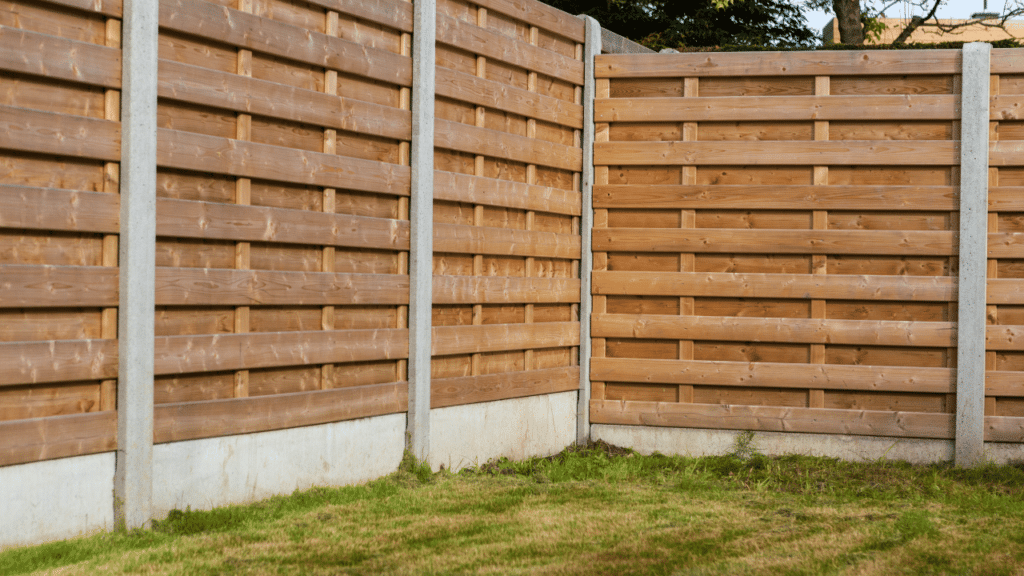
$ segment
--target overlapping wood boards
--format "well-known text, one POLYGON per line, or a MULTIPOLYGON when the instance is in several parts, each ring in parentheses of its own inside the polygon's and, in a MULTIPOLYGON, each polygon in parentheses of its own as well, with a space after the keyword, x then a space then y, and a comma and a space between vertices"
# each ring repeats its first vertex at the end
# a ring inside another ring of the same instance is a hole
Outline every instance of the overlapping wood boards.
POLYGON ((595 222, 592 422, 603 423, 951 438, 955 397, 954 354, 958 155, 958 66, 957 51, 920 52, 762 53, 598 56, 595 222))
POLYGON ((162 0, 160 16, 157 240, 155 442, 162 442, 307 425, 406 410, 406 382, 409 227, 408 223, 412 4, 403 0, 333 2, 162 0))
POLYGON ((439 407, 572 390, 578 388, 579 300, 579 235, 582 108, 581 104, 583 21, 532 0, 438 0, 435 145, 434 324, 431 405, 439 407))
POLYGON ((118 273, 117 267, 119 206, 118 183, 120 149, 121 1, 79 3, 9 0, 0 9, 0 217, 0 366, 0 465, 108 451, 115 449, 118 273))

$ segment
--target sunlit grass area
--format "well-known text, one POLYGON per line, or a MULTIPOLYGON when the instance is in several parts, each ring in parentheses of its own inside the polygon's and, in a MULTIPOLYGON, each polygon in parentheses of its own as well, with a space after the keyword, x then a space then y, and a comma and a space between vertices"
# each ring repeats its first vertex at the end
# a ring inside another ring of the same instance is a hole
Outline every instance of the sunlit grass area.
POLYGON ((74 574, 590 574, 788 574, 937 574, 1024 575, 1024 467, 992 465, 968 471, 945 465, 920 466, 884 461, 862 464, 799 456, 767 457, 759 454, 747 435, 729 456, 699 458, 644 456, 602 444, 570 449, 552 458, 494 462, 458 473, 435 473, 408 457, 396 474, 361 486, 314 489, 249 505, 172 513, 149 530, 106 534, 0 553, 0 574, 47 573, 74 574))

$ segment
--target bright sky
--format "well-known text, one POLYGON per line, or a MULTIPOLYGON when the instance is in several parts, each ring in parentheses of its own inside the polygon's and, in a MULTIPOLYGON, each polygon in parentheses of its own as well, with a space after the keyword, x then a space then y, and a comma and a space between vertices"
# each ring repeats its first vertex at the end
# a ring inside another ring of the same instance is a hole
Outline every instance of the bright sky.
MULTIPOLYGON (((939 18, 968 18, 972 13, 985 11, 983 7, 985 0, 946 0, 936 13, 939 18)), ((805 14, 812 29, 820 31, 834 15, 830 12, 816 11, 806 11, 805 14)), ((886 11, 886 16, 893 17, 908 17, 914 14, 909 14, 905 3, 901 3, 886 11)), ((988 12, 999 12, 1003 9, 1005 0, 988 0, 988 12)), ((1012 6, 1016 4, 1013 0, 1009 0, 1012 6)), ((794 3, 799 3, 799 0, 790 0, 794 3)))

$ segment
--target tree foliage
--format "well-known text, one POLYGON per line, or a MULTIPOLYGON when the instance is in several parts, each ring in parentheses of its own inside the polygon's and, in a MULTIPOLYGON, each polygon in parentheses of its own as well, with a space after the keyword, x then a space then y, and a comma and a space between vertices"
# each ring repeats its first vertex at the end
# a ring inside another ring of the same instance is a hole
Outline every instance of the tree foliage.
POLYGON ((812 44, 817 34, 809 28, 800 7, 786 0, 541 0, 546 3, 572 14, 584 14, 594 17, 603 27, 654 49, 729 45, 786 47, 812 44))

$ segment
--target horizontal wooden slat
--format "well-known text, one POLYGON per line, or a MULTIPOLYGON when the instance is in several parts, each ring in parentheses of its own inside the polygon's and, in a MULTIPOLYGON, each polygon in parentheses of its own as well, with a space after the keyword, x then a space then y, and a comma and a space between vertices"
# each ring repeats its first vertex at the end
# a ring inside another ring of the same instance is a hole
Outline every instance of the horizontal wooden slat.
POLYGON ((242 141, 193 133, 164 129, 158 129, 157 163, 162 167, 275 181, 408 196, 410 183, 410 168, 406 166, 242 141))
POLYGON ((701 361, 615 358, 592 358, 591 376, 594 381, 694 385, 728 386, 868 391, 887 392, 955 393, 956 384, 954 370, 947 368, 933 368, 752 362, 701 361))
POLYGON ((580 281, 576 279, 473 276, 472 276, 433 276, 433 303, 438 304, 503 304, 526 303, 578 303, 580 299, 580 281))
POLYGON ((1012 304, 1024 304, 1024 279, 1010 279, 988 278, 987 283, 987 302, 989 305, 1012 304))
POLYGON ((1024 187, 1002 187, 994 186, 989 188, 989 210, 998 212, 1001 211, 1024 211, 1024 187))
POLYGON ((253 397, 156 405, 154 417, 154 443, 160 443, 250 433, 327 423, 395 413, 406 412, 408 403, 407 382, 397 382, 384 384, 253 397))
POLYGON ((1024 418, 1020 417, 1000 416, 984 416, 984 440, 990 442, 1010 442, 1017 443, 1024 442, 1024 418))
POLYGON ((884 165, 919 166, 930 165, 949 166, 958 165, 960 161, 959 143, 954 141, 848 141, 713 141, 690 142, 676 141, 628 142, 595 142, 595 164, 600 165, 851 165, 884 165))
POLYGON ((860 95, 854 96, 760 96, 665 98, 624 98, 596 99, 595 104, 595 121, 600 122, 665 122, 738 121, 883 120, 903 121, 908 120, 951 120, 960 118, 958 95, 860 95))
POLYGON ((1024 95, 1014 94, 1010 95, 991 95, 989 110, 991 120, 998 121, 1008 121, 1024 119, 1024 95))
POLYGON ((409 279, 406 275, 363 274, 195 268, 173 268, 157 267, 156 272, 156 306, 213 306, 302 305, 408 304, 409 279))
POLYGON ((409 221, 279 208, 204 202, 162 198, 157 201, 157 218, 156 235, 166 237, 182 237, 226 240, 402 250, 409 249, 409 221))
POLYGON ((1020 49, 1015 48, 1009 49, 992 49, 990 57, 990 68, 992 74, 1024 74, 1024 62, 1021 62, 1020 53, 1020 49))
POLYGON ((438 356, 517 350, 551 348, 575 346, 579 344, 580 332, 578 322, 546 322, 530 324, 505 324, 432 327, 432 356, 438 356))
POLYGON ((436 95, 516 114, 574 128, 582 128, 583 116, 583 106, 496 81, 478 77, 438 65, 435 73, 436 95))
POLYGON ((949 347, 955 345, 956 323, 950 322, 883 321, 779 318, 604 314, 594 314, 592 322, 592 337, 718 341, 775 342, 818 344, 926 347, 949 347))
POLYGON ((574 171, 581 171, 583 152, 581 148, 567 146, 490 129, 482 128, 447 120, 435 119, 435 133, 434 142, 437 147, 496 158, 574 171))
POLYGON ((118 269, 110 267, 76 266, 0 265, 0 308, 61 307, 113 307, 118 305, 118 269))
POLYGON ((112 451, 116 449, 116 412, 105 411, 89 413, 8 421, 0 421, 0 466, 4 466, 60 458, 112 451))
POLYGON ((121 124, 117 122, 71 115, 53 113, 9 106, 0 105, 0 148, 31 153, 68 156, 108 161, 120 161, 121 124))
POLYGON ((408 330, 401 329, 306 331, 157 337, 155 343, 155 374, 159 375, 334 363, 357 362, 404 358, 408 357, 408 330))
POLYGON ((530 396, 578 390, 580 382, 579 367, 568 367, 451 378, 431 379, 431 408, 438 408, 530 396))
POLYGON ((434 253, 452 253, 540 257, 545 258, 579 259, 581 252, 581 236, 548 232, 452 224, 434 224, 434 253))
POLYGON ((473 0, 475 4, 506 15, 532 26, 536 26, 564 37, 582 43, 585 38, 585 25, 583 21, 572 15, 537 1, 529 0, 473 0))
POLYGON ((411 112, 395 108, 238 75, 166 60, 159 60, 159 97, 272 118, 304 123, 382 137, 407 140, 411 139, 411 112))
POLYGON ((648 295, 709 297, 813 299, 936 302, 955 301, 957 285, 955 277, 858 275, 794 274, 689 273, 626 271, 594 271, 593 276, 593 294, 616 295, 648 295))
POLYGON ((115 234, 119 232, 119 195, 115 194, 15 185, 0 184, 0 227, 24 229, 108 233, 115 234))
POLYGON ((950 414, 786 407, 646 402, 603 400, 591 400, 591 421, 595 424, 613 424, 787 432, 845 434, 856 435, 952 439, 954 432, 954 416, 950 414))
POLYGON ((1024 166, 1024 141, 1015 141, 1005 140, 1001 141, 990 142, 989 161, 989 166, 1008 167, 1024 166))
POLYGON ((857 230, 783 230, 761 229, 661 229, 614 228, 593 230, 593 250, 601 251, 732 253, 817 254, 920 255, 956 255, 953 232, 941 231, 857 230))
POLYGON ((582 195, 578 192, 512 181, 441 171, 434 171, 434 199, 441 200, 468 203, 577 216, 581 214, 582 195))
POLYGON ((1000 351, 1024 351, 1024 325, 988 325, 986 328, 986 349, 1000 351))
POLYGON ((45 3, 60 6, 72 8, 84 11, 97 13, 117 18, 122 16, 122 0, 45 0, 45 3))
POLYGON ((104 339, 88 339, 27 342, 0 342, 0 358, 5 359, 0 364, 0 386, 108 379, 117 378, 118 348, 116 340, 104 339))
POLYGON ((206 38, 215 39, 219 42, 279 57, 349 73, 406 87, 411 86, 412 72, 411 58, 273 20, 201 0, 160 0, 160 27, 166 29, 206 38))
POLYGON ((865 210, 934 211, 958 209, 958 189, 952 186, 785 185, 629 185, 594 185, 594 208, 649 208, 710 209, 829 210, 865 210))
POLYGON ((1024 233, 1019 232, 988 233, 988 258, 1005 258, 1009 259, 1018 258, 1024 258, 1024 233))
POLYGON ((308 3, 362 19, 405 32, 413 32, 413 8, 410 2, 399 0, 308 0, 308 3))
POLYGON ((499 33, 438 13, 436 24, 436 34, 437 42, 555 78, 578 85, 582 85, 584 66, 582 61, 572 59, 555 52, 512 39, 499 33))
POLYGON ((34 75, 115 89, 121 87, 121 50, 0 25, 0 70, 34 75))
POLYGON ((960 50, 948 50, 920 51, 827 51, 799 52, 721 53, 598 55, 595 60, 595 76, 599 78, 639 78, 650 77, 665 78, 731 76, 805 76, 880 75, 959 74, 961 70, 960 50))
POLYGON ((985 374, 985 396, 1024 397, 1024 373, 1015 371, 1002 371, 988 370, 985 374))

